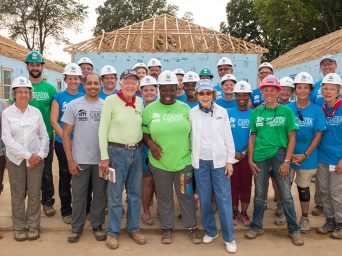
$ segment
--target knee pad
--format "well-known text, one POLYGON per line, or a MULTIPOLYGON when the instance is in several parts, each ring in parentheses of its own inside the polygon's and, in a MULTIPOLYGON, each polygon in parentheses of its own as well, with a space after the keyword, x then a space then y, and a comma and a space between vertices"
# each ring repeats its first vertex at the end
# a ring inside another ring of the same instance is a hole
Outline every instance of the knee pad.
POLYGON ((299 195, 299 198, 301 202, 306 202, 310 201, 310 192, 309 187, 303 188, 297 186, 299 195))

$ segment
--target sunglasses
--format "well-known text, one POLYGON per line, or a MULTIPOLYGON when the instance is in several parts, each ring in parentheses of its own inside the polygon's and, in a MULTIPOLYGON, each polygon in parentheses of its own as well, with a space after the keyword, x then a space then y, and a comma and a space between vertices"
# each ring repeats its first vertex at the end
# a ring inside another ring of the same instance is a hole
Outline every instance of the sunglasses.
POLYGON ((207 91, 203 92, 205 91, 202 91, 198 92, 199 97, 200 96, 205 96, 203 95, 210 96, 212 95, 212 91, 207 91))
POLYGON ((300 121, 304 121, 304 118, 300 110, 301 109, 297 110, 297 113, 295 114, 297 114, 300 121))

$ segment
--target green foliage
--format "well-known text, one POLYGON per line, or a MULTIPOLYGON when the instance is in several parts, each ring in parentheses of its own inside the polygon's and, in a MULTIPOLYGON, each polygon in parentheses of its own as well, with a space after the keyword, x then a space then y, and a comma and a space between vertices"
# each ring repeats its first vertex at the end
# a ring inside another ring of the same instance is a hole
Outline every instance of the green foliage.
POLYGON ((58 42, 68 42, 68 41, 64 34, 64 29, 69 28, 79 31, 79 27, 87 16, 87 7, 81 4, 76 0, 7 0, 5 1, 0 1, 0 20, 3 26, 8 29, 11 38, 15 40, 19 39, 24 41, 28 49, 32 50, 37 49, 42 55, 46 44, 46 39, 50 37, 54 38, 58 42))
POLYGON ((99 6, 96 10, 96 13, 99 15, 97 19, 97 23, 94 29, 94 35, 101 34, 103 29, 106 33, 132 24, 138 22, 151 18, 155 16, 163 14, 167 14, 176 15, 178 8, 177 6, 168 4, 166 0, 108 0, 104 2, 103 6, 99 6))
POLYGON ((264 56, 269 61, 290 50, 299 45, 334 31, 342 27, 342 1, 338 0, 323 0, 321 1, 313 0, 232 0, 227 5, 227 17, 228 25, 221 24, 221 31, 225 32, 237 37, 260 45, 269 49, 270 53, 264 56))

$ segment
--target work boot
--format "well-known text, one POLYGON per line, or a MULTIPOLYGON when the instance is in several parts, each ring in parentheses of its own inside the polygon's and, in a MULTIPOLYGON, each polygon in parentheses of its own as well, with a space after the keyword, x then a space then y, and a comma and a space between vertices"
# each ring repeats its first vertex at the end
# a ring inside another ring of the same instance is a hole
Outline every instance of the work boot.
POLYGON ((74 243, 78 242, 81 235, 81 233, 79 232, 71 232, 71 233, 67 240, 69 243, 74 243))
POLYGON ((333 232, 335 230, 336 226, 335 219, 333 218, 326 218, 326 220, 325 224, 321 227, 317 228, 317 233, 322 234, 326 234, 330 232, 333 232))
POLYGON ((27 239, 31 241, 38 239, 40 237, 39 232, 39 230, 37 229, 30 229, 28 233, 27 239))
POLYGON ((138 245, 143 245, 147 243, 147 241, 144 235, 139 231, 137 231, 129 233, 129 237, 133 239, 135 243, 140 244, 138 245))
POLYGON ((334 231, 332 232, 331 237, 337 239, 342 239, 342 223, 336 223, 336 227, 334 231))
POLYGON ((63 222, 66 224, 71 224, 72 219, 71 216, 72 215, 68 215, 63 217, 63 222))
POLYGON ((199 231, 196 227, 192 227, 194 228, 189 228, 188 230, 188 234, 192 243, 195 244, 201 244, 202 242, 202 240, 200 236, 199 231))
POLYGON ((304 241, 300 233, 298 232, 294 232, 291 234, 289 234, 289 236, 291 239, 293 244, 297 246, 301 246, 304 245, 304 241))
POLYGON ((312 215, 315 216, 321 216, 323 213, 323 207, 318 205, 316 205, 312 211, 312 215))
POLYGON ((119 246, 119 241, 117 236, 111 235, 107 235, 107 239, 106 244, 108 248, 113 250, 118 248, 119 246))
POLYGON ((14 238, 15 240, 21 242, 19 241, 24 241, 28 238, 27 237, 24 231, 22 230, 15 230, 14 233, 14 238))
POLYGON ((264 233, 263 229, 255 231, 256 230, 249 229, 245 235, 245 238, 248 239, 254 239, 259 235, 265 234, 264 233))
POLYGON ((93 227, 93 233, 95 237, 96 240, 99 241, 105 241, 106 239, 106 234, 104 230, 103 231, 102 226, 100 226, 96 228, 93 227))
POLYGON ((47 217, 51 217, 55 215, 55 210, 53 206, 54 205, 49 206, 47 205, 43 205, 43 210, 44 212, 47 217))
POLYGON ((308 233, 310 232, 309 217, 307 217, 301 216, 300 223, 301 234, 302 233, 308 233))
POLYGON ((164 229, 162 234, 161 241, 162 244, 171 244, 172 242, 172 230, 170 229, 164 229))

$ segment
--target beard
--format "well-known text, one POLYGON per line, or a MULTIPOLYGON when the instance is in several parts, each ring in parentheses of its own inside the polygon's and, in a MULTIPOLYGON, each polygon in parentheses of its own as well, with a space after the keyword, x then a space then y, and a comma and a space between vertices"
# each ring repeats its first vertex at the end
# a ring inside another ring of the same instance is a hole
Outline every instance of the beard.
POLYGON ((40 77, 41 77, 42 73, 42 71, 36 71, 32 72, 34 71, 29 71, 30 76, 36 79, 40 77))

